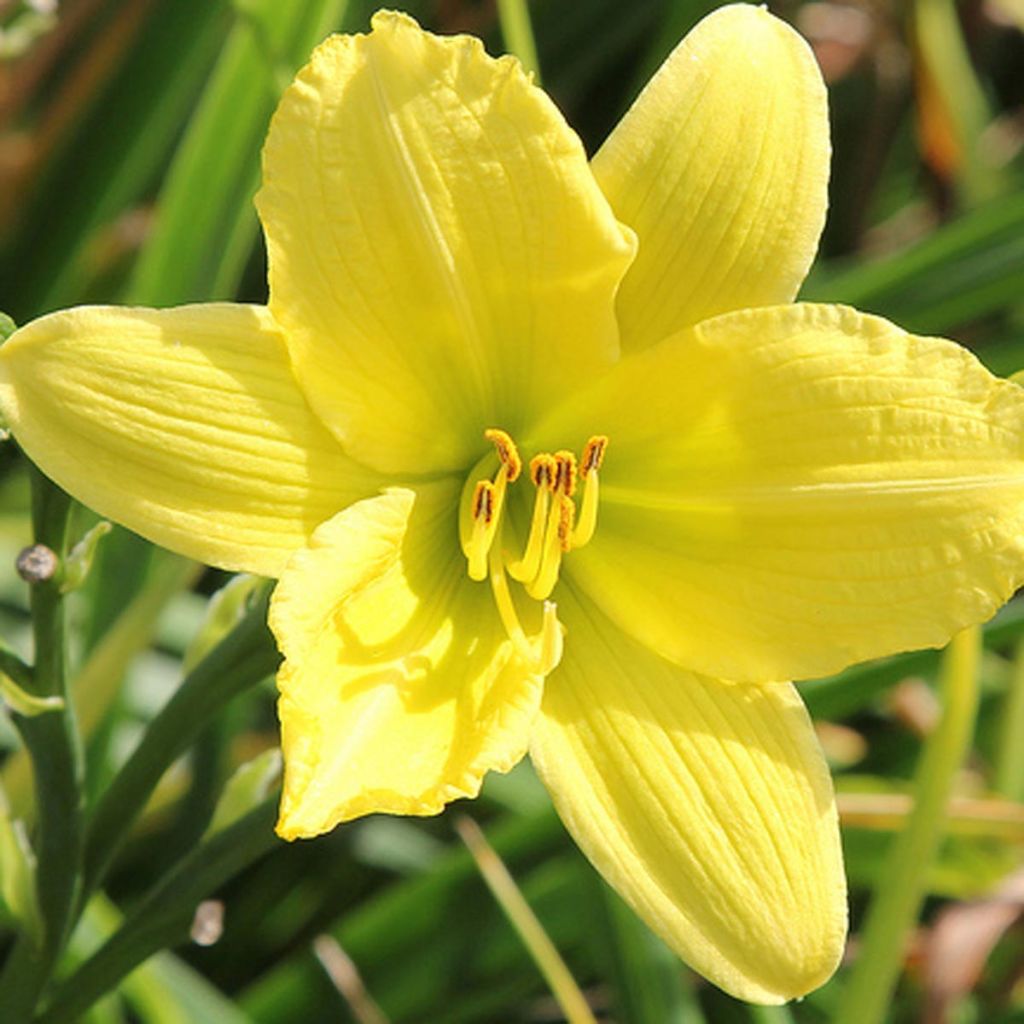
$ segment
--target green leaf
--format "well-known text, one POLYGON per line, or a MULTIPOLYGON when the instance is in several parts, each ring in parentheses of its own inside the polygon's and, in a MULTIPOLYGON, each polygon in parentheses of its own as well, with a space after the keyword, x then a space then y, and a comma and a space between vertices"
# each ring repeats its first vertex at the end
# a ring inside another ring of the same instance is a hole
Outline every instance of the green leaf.
POLYGON ((994 120, 985 93, 977 78, 964 38, 956 0, 927 0, 912 5, 910 12, 913 26, 916 72, 919 78, 929 82, 934 93, 934 103, 939 107, 947 129, 953 136, 959 153, 955 174, 964 197, 971 202, 991 198, 1006 191, 1009 184, 1005 170, 997 166, 983 135, 994 120))
POLYGON ((833 265, 818 265, 800 294, 802 299, 845 303, 891 318, 902 326, 918 333, 948 333, 960 326, 1021 303, 1021 268, 1024 263, 1024 195, 1019 192, 989 203, 934 231, 926 239, 895 255, 841 269, 833 265))
POLYGON ((653 934, 613 890, 602 882, 598 882, 607 919, 605 927, 600 930, 600 938, 607 960, 606 972, 612 982, 618 1019, 643 1024, 705 1024, 705 1020, 692 985, 692 976, 662 940, 653 934))
POLYGON ((227 782, 221 795, 206 833, 207 839, 232 825, 265 801, 280 782, 282 766, 282 757, 279 749, 272 747, 238 768, 227 782))
MULTIPOLYGON (((136 1013, 134 1019, 144 1020, 148 1024, 248 1024, 249 1019, 231 1001, 197 971, 172 954, 162 951, 131 972, 122 982, 117 991, 136 1013)), ((89 903, 71 943, 68 958, 69 966, 77 967, 123 926, 124 916, 103 893, 97 893, 89 903)))
POLYGON ((241 620, 186 677, 171 699, 151 722, 128 760, 105 791, 90 819, 86 837, 84 890, 87 895, 101 880, 111 861, 125 839, 129 828, 143 808, 165 771, 233 697, 261 681, 276 670, 280 658, 266 624, 268 594, 265 589, 260 600, 249 608, 241 620))
MULTIPOLYGON (((521 943, 488 896, 467 851, 452 847, 425 872, 385 887, 342 913, 329 931, 358 966, 368 989, 393 1019, 411 1021, 439 1019, 486 1022, 508 1019, 510 1006, 532 994, 544 992, 544 985, 521 943)), ((551 807, 533 815, 507 818, 490 828, 490 839, 498 853, 521 876, 522 890, 558 947, 573 953, 585 946, 585 935, 597 925, 592 916, 593 869, 571 845, 551 807)), ((291 941, 292 954, 275 965, 241 996, 240 1006, 260 1024, 316 1019, 327 1001, 338 998, 314 957, 291 941)), ((311 903, 318 919, 321 908, 312 885, 311 903)), ((266 907, 267 893, 259 893, 260 906, 266 907)))
POLYGON ((103 297, 96 289, 95 242, 134 204, 139 203, 164 166, 180 134, 182 121, 194 103, 223 38, 229 20, 224 6, 207 0, 177 0, 169 4, 154 4, 138 36, 100 95, 74 120, 74 131, 55 148, 53 158, 36 176, 35 186, 16 229, 0 240, 0 277, 8 294, 18 297, 15 315, 22 319, 56 308, 103 297))
POLYGON ((73 1020, 150 956, 163 948, 176 945, 188 939, 195 910, 199 903, 239 871, 261 857, 279 842, 273 831, 277 801, 268 800, 240 820, 202 843, 187 856, 142 899, 120 929, 61 985, 45 1011, 36 1018, 37 1024, 58 1024, 73 1020))
POLYGON ((203 624, 195 635, 184 656, 182 668, 185 673, 190 672, 242 619, 265 586, 265 581, 260 578, 246 574, 236 575, 210 599, 203 624))
POLYGON ((321 0, 290 5, 273 0, 250 0, 243 9, 218 60, 214 73, 173 161, 159 198, 157 224, 138 262, 128 289, 128 301, 159 305, 189 301, 232 298, 257 233, 257 222, 251 200, 258 184, 260 150, 277 98, 295 68, 307 59, 312 46, 338 22, 346 6, 344 0, 321 0))
POLYGON ((66 594, 82 586, 90 572, 100 540, 112 531, 112 524, 104 519, 93 526, 71 550, 65 560, 63 575, 60 586, 60 593, 66 594))
POLYGON ((6 800, 0 791, 0 896, 6 909, 17 921, 34 946, 38 948, 42 938, 42 922, 36 894, 36 882, 35 878, 36 860, 23 825, 20 821, 14 821, 10 816, 6 800))
POLYGON ((17 328, 15 322, 11 317, 0 311, 0 344, 14 333, 17 328))
POLYGON ((0 671, 0 698, 7 707, 18 714, 25 717, 33 717, 50 712, 63 710, 65 703, 62 697, 54 695, 42 696, 29 693, 4 672, 0 671))

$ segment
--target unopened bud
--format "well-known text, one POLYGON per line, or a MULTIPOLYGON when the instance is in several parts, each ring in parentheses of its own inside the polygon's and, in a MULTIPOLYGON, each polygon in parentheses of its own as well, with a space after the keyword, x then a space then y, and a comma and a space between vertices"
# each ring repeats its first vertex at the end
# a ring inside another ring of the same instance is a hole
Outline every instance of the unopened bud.
POLYGON ((198 945, 206 947, 214 945, 222 936, 224 924, 224 902, 217 900, 205 900, 200 903, 196 909, 191 928, 191 940, 198 945))
POLYGON ((22 550, 16 559, 16 568, 20 577, 28 583, 33 585, 42 583, 52 579, 56 573, 59 565, 59 558, 53 550, 42 544, 36 544, 22 550))

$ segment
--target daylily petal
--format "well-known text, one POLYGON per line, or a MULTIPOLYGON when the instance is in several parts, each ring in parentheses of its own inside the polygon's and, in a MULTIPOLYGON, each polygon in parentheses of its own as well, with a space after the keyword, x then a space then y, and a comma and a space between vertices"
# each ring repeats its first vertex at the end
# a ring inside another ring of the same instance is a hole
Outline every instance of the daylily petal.
POLYGON ((278 677, 285 777, 278 831, 285 839, 318 835, 347 820, 372 812, 430 815, 455 798, 476 795, 486 770, 507 771, 523 756, 544 680, 526 670, 505 635, 486 586, 469 581, 455 538, 454 516, 460 487, 447 481, 413 491, 398 488, 354 505, 317 529, 310 546, 295 555, 272 598, 270 622, 286 660, 278 677))
POLYGON ((430 36, 405 15, 376 14, 371 35, 332 37, 322 44, 281 100, 264 149, 264 187, 256 198, 269 248, 271 308, 286 330, 295 370, 315 409, 355 457, 385 471, 419 472, 463 468, 478 456, 481 432, 496 425, 513 433, 569 382, 594 374, 618 356, 612 294, 633 251, 591 175, 581 144, 550 100, 532 84, 513 58, 491 59, 476 38, 430 36))
POLYGON ((702 20, 671 54, 593 160, 593 172, 620 220, 637 231, 639 252, 623 282, 617 302, 623 349, 644 347, 705 318, 737 309, 792 301, 812 261, 825 218, 830 150, 825 86, 810 48, 794 30, 762 8, 744 4, 722 7, 702 20))
POLYGON ((590 545, 569 555, 563 569, 622 627, 681 665, 722 678, 757 681, 826 675, 854 662, 911 648, 943 645, 955 631, 990 617, 1024 579, 1024 391, 990 375, 968 351, 947 341, 911 336, 882 319, 839 307, 799 305, 726 314, 622 362, 599 385, 562 412, 552 436, 566 436, 571 424, 609 434, 597 531, 590 545))
POLYGON ((376 476, 352 463, 312 413, 292 375, 279 328, 265 308, 212 303, 166 310, 84 307, 42 317, 16 332, 0 349, 0 410, 30 458, 59 484, 101 514, 162 545, 213 565, 277 576, 295 549, 304 545, 317 525, 350 502, 379 489, 376 476))
POLYGON ((569 831, 588 857, 631 906, 684 960, 725 990, 745 1000, 775 1004, 810 991, 831 976, 843 950, 846 925, 845 889, 836 813, 829 775, 802 702, 792 685, 752 686, 722 683, 684 671, 627 637, 587 602, 565 595, 559 608, 569 629, 563 663, 549 678, 531 745, 531 756, 569 831))

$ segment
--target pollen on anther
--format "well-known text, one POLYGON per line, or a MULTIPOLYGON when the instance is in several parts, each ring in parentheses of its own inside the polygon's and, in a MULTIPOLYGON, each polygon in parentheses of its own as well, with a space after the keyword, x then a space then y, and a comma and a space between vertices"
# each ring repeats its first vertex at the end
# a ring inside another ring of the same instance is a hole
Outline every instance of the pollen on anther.
POLYGON ((559 506, 558 537, 562 552, 568 552, 571 546, 572 534, 575 521, 575 503, 564 497, 559 506))
POLYGON ((532 482, 538 489, 542 487, 553 488, 556 465, 555 460, 551 455, 542 453, 530 460, 530 474, 532 482))
POLYGON ((494 511, 495 491, 493 484, 485 479, 477 483, 474 492, 472 506, 472 518, 477 521, 482 519, 485 525, 489 525, 492 520, 494 511))
POLYGON ((564 449, 555 453, 554 457, 556 465, 554 485, 553 489, 557 492, 570 497, 575 493, 577 478, 577 469, 576 456, 571 452, 564 449))
POLYGON ((595 435, 588 440, 584 449, 581 461, 581 475, 585 478, 591 471, 600 469, 608 443, 607 435, 595 435))
POLYGON ((500 461, 506 468, 506 478, 509 483, 515 482, 522 470, 522 461, 516 445, 508 433, 498 428, 490 428, 484 431, 484 438, 494 444, 500 461))

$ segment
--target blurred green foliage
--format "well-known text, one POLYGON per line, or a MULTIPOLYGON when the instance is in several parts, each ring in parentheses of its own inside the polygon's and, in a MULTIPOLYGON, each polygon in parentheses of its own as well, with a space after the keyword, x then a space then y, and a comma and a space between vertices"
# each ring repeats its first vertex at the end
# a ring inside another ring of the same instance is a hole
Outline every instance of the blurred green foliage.
MULTIPOLYGON (((286 845, 272 838, 267 758, 235 774, 276 745, 272 683, 274 653, 255 608, 235 608, 252 626, 203 660, 194 652, 184 684, 181 661, 197 633, 221 635, 234 618, 206 619, 207 599, 227 581, 117 530, 99 544, 87 584, 71 598, 74 703, 85 740, 88 814, 112 828, 86 831, 87 862, 101 891, 90 900, 59 970, 69 978, 45 1020, 210 1024, 367 1020, 363 988, 394 1022, 547 1021, 561 1019, 538 971, 490 896, 448 821, 372 819, 347 825, 319 841, 286 845), (188 941, 194 904, 207 896, 223 901, 224 933, 213 946, 188 941), (338 986, 313 948, 327 934, 354 963, 360 981, 338 986), (142 756, 149 771, 112 785, 127 758, 142 756), (187 718, 194 729, 166 739, 187 718)), ((19 322, 76 302, 130 301, 159 305, 220 298, 265 299, 264 257, 252 206, 261 142, 279 91, 318 39, 331 30, 364 30, 374 5, 356 0, 65 0, 57 7, 0 0, 0 308, 19 322)), ((1024 11, 1015 0, 809 3, 786 0, 773 8, 810 38, 830 85, 835 157, 829 226, 804 297, 853 303, 921 332, 953 335, 1001 374, 1024 368, 1024 11)), ((939 985, 954 901, 983 900, 1019 873, 1024 855, 1024 673, 1013 667, 1024 611, 1017 602, 986 628, 979 718, 946 840, 926 875, 928 899, 889 1013, 891 1021, 1024 1021, 1024 938, 1010 918, 989 940, 962 924, 952 949, 980 965, 960 988, 939 985)), ((567 838, 527 764, 489 783, 473 810, 602 1019, 644 1023, 830 1021, 841 1005, 845 973, 797 1006, 771 1011, 742 1006, 694 978, 606 888, 567 838)), ((933 721, 937 655, 925 651, 858 668, 803 687, 837 776, 852 891, 853 949, 868 895, 883 879, 891 836, 905 818, 907 785, 933 721)), ((530 6, 543 82, 593 152, 674 42, 714 5, 703 0, 537 0, 530 6)), ((23 882, 32 869, 19 820, 32 823, 31 776, 15 730, 0 718, 0 778, 7 797, 0 814, 0 945, 11 947, 16 924, 38 914, 23 882)), ((16 552, 31 540, 26 468, 11 445, 0 448, 0 634, 23 655, 31 634, 25 588, 13 571, 16 552)), ((403 6, 434 30, 479 33, 493 53, 503 50, 495 6, 483 0, 424 0, 403 6)), ((96 520, 78 508, 70 534, 79 539, 96 520)))

